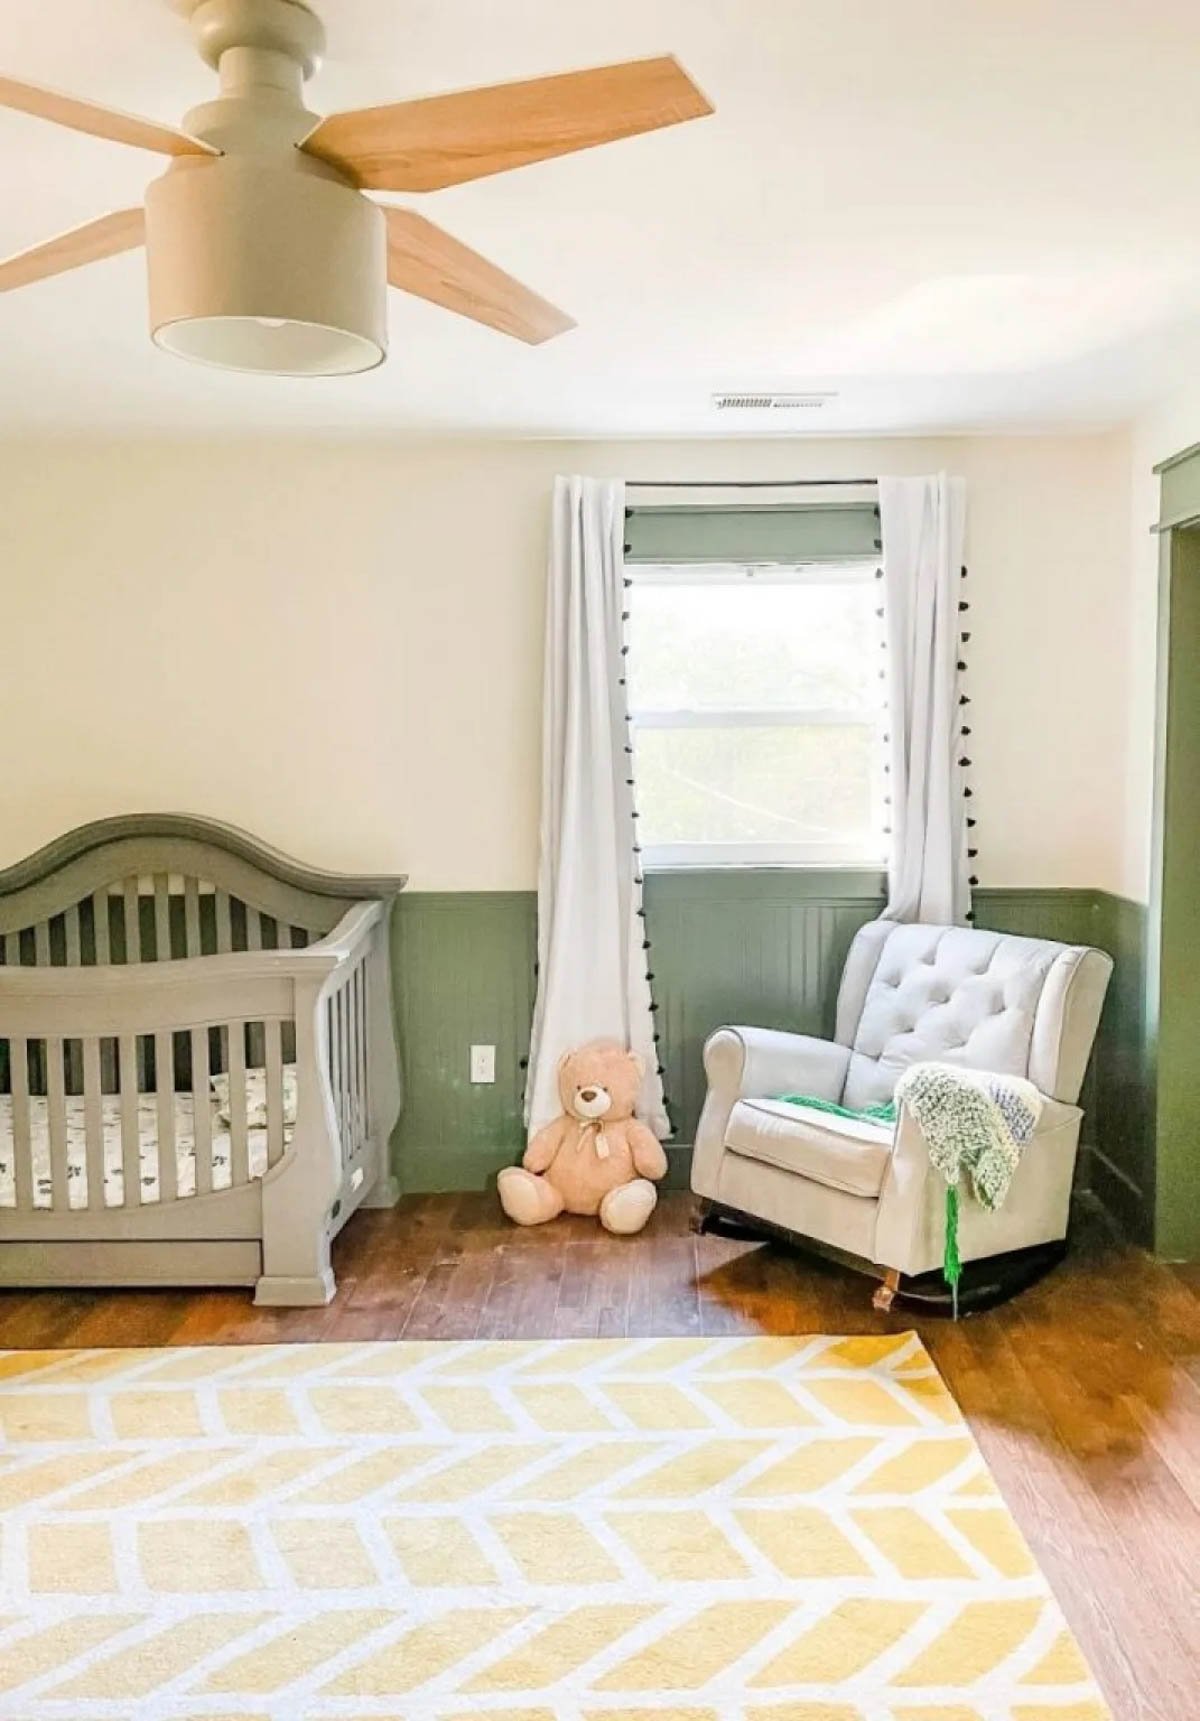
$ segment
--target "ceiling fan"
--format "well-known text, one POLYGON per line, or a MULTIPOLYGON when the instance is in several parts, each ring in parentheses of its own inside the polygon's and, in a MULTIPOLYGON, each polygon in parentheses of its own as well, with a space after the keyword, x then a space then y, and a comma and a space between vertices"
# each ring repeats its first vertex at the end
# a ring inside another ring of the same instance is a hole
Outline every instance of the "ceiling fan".
POLYGON ((235 370, 296 376, 352 374, 383 363, 387 345, 386 287, 390 284, 533 345, 575 326, 569 317, 412 209, 377 204, 363 192, 428 192, 706 115, 713 108, 672 57, 653 58, 339 113, 322 119, 304 107, 303 85, 318 67, 324 47, 324 27, 304 0, 169 0, 190 19, 195 47, 220 77, 220 95, 187 113, 182 130, 0 75, 0 103, 92 135, 169 155, 167 171, 148 186, 144 206, 110 212, 0 263, 1 292, 146 244, 151 334, 157 345, 182 357, 235 370))

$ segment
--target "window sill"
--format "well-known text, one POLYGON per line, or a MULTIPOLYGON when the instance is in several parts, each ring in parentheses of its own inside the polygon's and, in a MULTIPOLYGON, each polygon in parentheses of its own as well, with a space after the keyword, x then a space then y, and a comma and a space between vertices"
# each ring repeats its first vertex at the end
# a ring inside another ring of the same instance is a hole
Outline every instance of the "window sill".
POLYGON ((881 867, 820 865, 746 864, 690 864, 685 866, 659 863, 642 868, 651 899, 661 892, 733 899, 746 893, 757 896, 777 894, 782 897, 830 897, 877 903, 886 898, 886 871, 881 867))

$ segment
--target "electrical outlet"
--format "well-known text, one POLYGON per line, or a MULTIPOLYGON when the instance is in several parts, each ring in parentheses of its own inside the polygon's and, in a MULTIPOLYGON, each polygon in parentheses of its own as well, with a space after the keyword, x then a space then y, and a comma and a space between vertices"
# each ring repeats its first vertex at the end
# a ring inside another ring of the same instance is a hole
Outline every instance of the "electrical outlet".
POLYGON ((470 1052, 470 1079, 473 1084, 490 1084, 495 1082, 495 1046, 490 1044, 471 1045, 470 1052))

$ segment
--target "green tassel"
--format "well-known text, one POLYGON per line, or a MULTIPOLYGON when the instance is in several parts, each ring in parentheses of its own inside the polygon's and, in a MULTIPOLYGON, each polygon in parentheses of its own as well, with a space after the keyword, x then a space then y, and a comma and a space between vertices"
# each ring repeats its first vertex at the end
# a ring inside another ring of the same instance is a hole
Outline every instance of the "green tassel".
POLYGON ((947 1186, 945 1217, 945 1234, 943 1272, 945 1282, 951 1288, 953 1319, 958 1320, 958 1290, 962 1269, 958 1246, 958 1190, 956 1182, 947 1186))

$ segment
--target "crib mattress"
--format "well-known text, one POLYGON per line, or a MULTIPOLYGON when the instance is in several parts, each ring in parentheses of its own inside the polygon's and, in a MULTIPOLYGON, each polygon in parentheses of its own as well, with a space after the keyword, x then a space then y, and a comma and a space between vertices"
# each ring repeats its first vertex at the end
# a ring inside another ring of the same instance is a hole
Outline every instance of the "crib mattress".
MULTIPOLYGON (((103 1095, 102 1106, 104 1149, 105 1207, 135 1206, 161 1199, 158 1156, 158 1098, 153 1094, 139 1095, 138 1112, 140 1194, 128 1200, 126 1196, 122 1154, 120 1096, 103 1095)), ((83 1096, 68 1096, 66 1103, 67 1195, 70 1209, 82 1209, 88 1205, 85 1112, 83 1096)), ((52 1194, 48 1100, 32 1095, 28 1100, 34 1207, 51 1209, 52 1194)), ((195 1106, 192 1094, 174 1095, 174 1129, 178 1196, 184 1197, 196 1194, 195 1106)), ((0 1095, 0 1209, 16 1207, 15 1152, 11 1095, 0 1095)), ((228 1125, 213 1104, 211 1110, 212 1185, 215 1191, 232 1186, 232 1145, 228 1125)), ((250 1177, 262 1177, 268 1162, 268 1130, 262 1127, 247 1130, 250 1177)), ((285 1145, 291 1138, 293 1125, 287 1121, 283 1130, 285 1145)))

